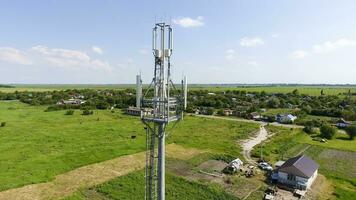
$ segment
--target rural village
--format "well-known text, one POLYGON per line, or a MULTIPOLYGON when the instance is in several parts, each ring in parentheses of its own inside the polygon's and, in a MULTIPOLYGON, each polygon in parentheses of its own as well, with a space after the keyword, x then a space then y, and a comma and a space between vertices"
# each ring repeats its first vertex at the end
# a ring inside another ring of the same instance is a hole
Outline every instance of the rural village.
POLYGON ((355 66, 356 30, 354 25, 356 3, 351 1, 251 1, 232 0, 216 1, 159 0, 151 1, 67 1, 14 1, 0 3, 0 104, 0 200, 259 200, 356 200, 356 97, 355 66))

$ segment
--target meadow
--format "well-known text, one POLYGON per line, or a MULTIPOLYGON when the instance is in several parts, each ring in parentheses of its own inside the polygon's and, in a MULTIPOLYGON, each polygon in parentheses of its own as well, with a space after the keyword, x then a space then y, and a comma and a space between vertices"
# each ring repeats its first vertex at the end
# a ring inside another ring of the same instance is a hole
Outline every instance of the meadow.
MULTIPOLYGON (((63 200, 72 200, 95 199, 109 199, 113 200, 130 199, 144 199, 145 191, 145 184, 141 184, 145 182, 144 171, 138 171, 125 176, 116 178, 111 181, 95 187, 91 188, 84 189, 63 200)), ((189 181, 184 178, 182 178, 171 173, 166 173, 166 199, 184 200, 188 199, 205 200, 225 199, 228 200, 237 200, 237 198, 232 195, 225 192, 222 188, 217 185, 208 185, 204 184, 194 181, 189 181)))
MULTIPOLYGON (((326 85, 266 85, 253 86, 247 85, 246 86, 240 85, 226 85, 204 84, 189 84, 189 90, 208 90, 214 92, 229 90, 236 90, 250 92, 260 92, 264 91, 268 93, 290 93, 297 88, 300 94, 305 94, 313 96, 319 96, 322 89, 325 95, 337 95, 349 92, 349 89, 352 93, 356 93, 356 85, 342 85, 340 86, 326 85)), ((0 92, 30 91, 36 91, 40 92, 45 91, 61 90, 72 89, 120 89, 133 88, 136 86, 133 84, 69 84, 12 84, 13 88, 8 88, 0 87, 0 92)), ((144 87, 148 87, 145 84, 144 87)))
MULTIPOLYGON (((0 128, 0 190, 4 190, 30 184, 52 180, 54 176, 82 166, 114 158, 119 156, 131 154, 145 150, 145 138, 144 127, 138 118, 122 114, 120 109, 113 113, 108 110, 95 110, 93 115, 85 116, 81 115, 81 111, 76 110, 73 115, 65 115, 65 110, 49 112, 45 112, 46 106, 31 106, 15 101, 10 102, 0 102, 0 122, 6 122, 5 126, 0 128), (135 139, 130 138, 135 135, 135 139)), ((234 156, 239 156, 241 150, 236 143, 236 139, 245 138, 258 129, 258 125, 249 123, 228 121, 224 120, 202 119, 195 117, 185 117, 184 122, 177 125, 167 138, 167 142, 179 144, 185 147, 193 147, 207 150, 213 154, 228 154, 234 156)))

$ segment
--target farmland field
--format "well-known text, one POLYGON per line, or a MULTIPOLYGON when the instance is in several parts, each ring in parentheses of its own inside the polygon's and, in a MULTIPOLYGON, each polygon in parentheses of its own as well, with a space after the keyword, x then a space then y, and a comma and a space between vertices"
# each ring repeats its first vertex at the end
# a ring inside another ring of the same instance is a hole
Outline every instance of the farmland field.
MULTIPOLYGON (((145 137, 142 123, 138 118, 121 114, 120 109, 113 113, 108 110, 96 110, 93 115, 83 116, 79 110, 75 111, 74 115, 65 115, 65 111, 43 112, 47 108, 43 106, 31 106, 18 102, 0 102, 0 122, 6 122, 6 126, 0 128, 0 191, 24 185, 52 180, 54 176, 82 166, 145 150, 145 137), (136 139, 131 139, 131 135, 136 135, 136 139)), ((195 147, 208 150, 214 154, 229 154, 235 156, 240 155, 240 149, 236 144, 236 139, 245 138, 258 129, 257 124, 219 120, 203 119, 192 117, 186 117, 183 122, 177 126, 168 138, 168 143, 176 143, 186 147, 195 147)))
MULTIPOLYGON (((349 89, 352 93, 356 93, 356 86, 339 86, 305 85, 300 85, 290 86, 286 85, 276 86, 263 85, 259 86, 223 85, 217 85, 211 84, 201 85, 189 84, 189 90, 205 90, 214 91, 237 90, 249 92, 259 92, 264 91, 268 93, 291 93, 293 90, 298 89, 299 93, 304 94, 315 96, 319 96, 322 89, 325 95, 338 95, 344 93, 348 93, 349 89)), ((14 84, 12 88, 4 88, 0 87, 0 92, 30 91, 50 91, 54 90, 77 89, 118 89, 133 88, 136 86, 133 84, 108 84, 104 85, 86 84, 14 84)))
POLYGON ((264 91, 268 93, 290 93, 297 88, 300 94, 305 94, 313 96, 319 96, 321 92, 322 89, 324 93, 326 95, 338 95, 341 93, 347 93, 350 89, 354 94, 356 91, 356 86, 325 86, 311 85, 303 86, 305 85, 287 86, 262 86, 228 86, 220 85, 222 86, 210 85, 191 85, 189 88, 192 90, 198 90, 203 89, 213 91, 236 90, 244 91, 249 92, 259 92, 264 91))

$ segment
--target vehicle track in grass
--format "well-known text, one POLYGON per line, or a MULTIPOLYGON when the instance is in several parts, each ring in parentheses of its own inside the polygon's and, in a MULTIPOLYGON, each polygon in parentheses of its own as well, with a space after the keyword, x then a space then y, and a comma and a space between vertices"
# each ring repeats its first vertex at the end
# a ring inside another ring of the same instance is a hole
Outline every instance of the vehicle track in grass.
POLYGON ((259 144, 265 140, 269 138, 268 133, 264 126, 266 125, 264 124, 262 124, 259 130, 257 135, 249 139, 243 141, 241 145, 243 149, 242 154, 246 161, 247 162, 251 164, 257 164, 257 162, 251 158, 251 152, 255 146, 259 144))
MULTIPOLYGON (((28 185, 18 188, 11 189, 0 192, 0 200, 33 200, 56 199, 60 199, 70 195, 79 189, 94 186, 108 181, 116 177, 125 175, 131 172, 145 168, 145 152, 141 152, 135 154, 123 156, 102 162, 84 166, 56 176, 55 179, 49 182, 28 185)), ((167 157, 186 160, 198 155, 207 151, 191 148, 185 148, 176 144, 170 144, 166 146, 167 157)))

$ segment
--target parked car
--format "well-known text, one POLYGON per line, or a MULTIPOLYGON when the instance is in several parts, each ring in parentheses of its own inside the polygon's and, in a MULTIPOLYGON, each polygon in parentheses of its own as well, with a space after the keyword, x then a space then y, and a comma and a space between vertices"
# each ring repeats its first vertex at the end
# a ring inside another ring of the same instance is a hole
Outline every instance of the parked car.
POLYGON ((277 192, 277 188, 275 187, 268 187, 266 191, 265 192, 264 199, 267 200, 274 200, 277 192))
POLYGON ((271 171, 274 169, 267 163, 265 162, 260 162, 258 166, 262 169, 264 170, 271 171))

